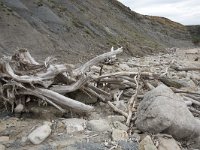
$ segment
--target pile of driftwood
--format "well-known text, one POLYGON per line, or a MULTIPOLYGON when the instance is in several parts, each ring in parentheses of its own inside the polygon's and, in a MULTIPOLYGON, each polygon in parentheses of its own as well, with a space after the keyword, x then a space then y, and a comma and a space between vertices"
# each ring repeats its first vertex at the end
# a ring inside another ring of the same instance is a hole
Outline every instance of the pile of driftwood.
MULTIPOLYGON (((110 52, 97 56, 79 67, 69 64, 61 64, 55 63, 55 58, 49 57, 42 63, 37 62, 30 54, 28 50, 24 49, 20 49, 12 57, 3 57, 0 62, 0 87, 0 93, 1 101, 7 110, 11 108, 11 111, 19 113, 23 111, 30 101, 36 101, 52 105, 64 113, 69 107, 73 110, 84 112, 90 112, 94 110, 94 107, 67 97, 66 94, 77 90, 81 90, 90 95, 96 96, 101 101, 108 104, 113 110, 119 113, 127 118, 126 124, 130 125, 131 120, 135 120, 135 115, 138 103, 136 99, 144 97, 142 95, 147 91, 152 89, 155 87, 148 81, 152 81, 152 78, 155 82, 159 81, 171 87, 175 93, 185 93, 191 97, 190 92, 177 89, 177 83, 168 78, 167 75, 170 68, 179 71, 184 69, 179 67, 174 67, 174 60, 165 64, 165 73, 154 73, 140 69, 136 72, 132 71, 124 71, 108 73, 103 73, 103 63, 112 64, 116 59, 116 55, 123 52, 122 47, 115 50, 112 48, 110 52), (124 90, 119 91, 119 87, 122 89, 133 89, 134 93, 130 97, 127 102, 127 108, 125 111, 114 105, 113 101, 119 101, 124 90), (94 71, 95 65, 99 64, 98 71, 94 71), (143 86, 145 86, 147 90, 145 92, 143 86), (112 85, 118 85, 118 87, 112 85), (116 92, 112 92, 116 89, 116 92)), ((197 101, 189 99, 191 103, 198 103, 197 101)), ((146 66, 135 66, 138 68, 143 68, 146 66)), ((194 99, 196 95, 192 94, 194 99)))
POLYGON ((28 102, 37 97, 38 101, 42 100, 54 106, 63 112, 64 112, 67 107, 80 111, 89 112, 94 109, 93 107, 72 99, 65 96, 63 96, 67 93, 75 91, 78 89, 84 90, 98 97, 104 101, 109 97, 110 99, 110 94, 102 90, 94 84, 98 81, 92 78, 91 74, 89 71, 90 67, 94 65, 103 61, 107 60, 111 61, 113 57, 122 52, 122 48, 119 49, 106 53, 96 57, 77 68, 72 65, 66 64, 53 64, 54 58, 49 57, 45 60, 43 64, 39 63, 30 55, 29 51, 25 49, 21 49, 16 52, 12 57, 3 57, 0 62, 0 66, 1 88, 0 94, 1 100, 7 109, 9 103, 12 109, 12 110, 17 112, 22 111, 24 107, 28 102))

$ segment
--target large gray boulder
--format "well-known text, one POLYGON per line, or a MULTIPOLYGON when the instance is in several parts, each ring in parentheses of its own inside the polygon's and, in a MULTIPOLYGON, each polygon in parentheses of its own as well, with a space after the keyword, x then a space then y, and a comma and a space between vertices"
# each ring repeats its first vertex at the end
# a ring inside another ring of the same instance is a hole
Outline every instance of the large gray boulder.
POLYGON ((188 139, 198 137, 200 134, 200 123, 196 120, 192 114, 188 109, 182 98, 178 96, 168 87, 164 85, 160 85, 160 86, 145 94, 144 98, 140 104, 137 111, 137 116, 136 125, 138 129, 144 132, 157 133, 163 132, 172 135, 174 138, 179 139, 188 139))

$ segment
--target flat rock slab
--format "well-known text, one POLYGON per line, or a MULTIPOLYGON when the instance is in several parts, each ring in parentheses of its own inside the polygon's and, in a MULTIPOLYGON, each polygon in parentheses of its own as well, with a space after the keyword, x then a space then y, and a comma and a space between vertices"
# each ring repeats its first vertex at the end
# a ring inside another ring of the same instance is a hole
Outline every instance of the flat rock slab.
POLYGON ((97 131, 101 132, 106 131, 111 131, 111 127, 108 122, 109 121, 103 120, 105 119, 101 119, 99 120, 92 120, 88 121, 87 126, 88 129, 92 131, 97 131))
POLYGON ((144 132, 158 133, 163 132, 171 135, 175 138, 179 139, 197 137, 200 133, 200 123, 196 121, 196 120, 192 114, 188 109, 182 98, 173 93, 173 91, 168 87, 164 85, 160 85, 160 86, 145 94, 144 98, 140 104, 137 111, 137 116, 136 125, 138 129, 144 132))

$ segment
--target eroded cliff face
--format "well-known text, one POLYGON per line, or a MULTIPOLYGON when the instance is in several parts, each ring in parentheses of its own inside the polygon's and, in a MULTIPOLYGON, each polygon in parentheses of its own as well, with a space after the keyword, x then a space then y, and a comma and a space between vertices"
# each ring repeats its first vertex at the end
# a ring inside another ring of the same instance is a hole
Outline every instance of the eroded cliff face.
POLYGON ((94 56, 107 51, 113 46, 123 46, 125 50, 124 55, 143 55, 164 50, 165 47, 188 47, 192 46, 191 38, 189 33, 183 25, 173 22, 165 18, 144 16, 132 11, 116 0, 101 0, 97 1, 91 0, 14 0, 0 0, 0 54, 9 54, 18 47, 28 48, 39 59, 52 55, 68 62, 82 62, 94 56))

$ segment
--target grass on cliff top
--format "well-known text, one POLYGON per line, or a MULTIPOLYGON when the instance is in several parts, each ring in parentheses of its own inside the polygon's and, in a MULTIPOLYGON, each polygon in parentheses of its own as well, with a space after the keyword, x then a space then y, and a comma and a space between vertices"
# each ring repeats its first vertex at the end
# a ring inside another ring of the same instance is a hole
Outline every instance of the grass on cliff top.
POLYGON ((176 29, 183 29, 184 31, 185 27, 185 26, 181 24, 168 19, 163 17, 151 16, 145 16, 149 19, 153 21, 151 22, 157 22, 165 26, 166 26, 176 29))
POLYGON ((200 44, 200 34, 199 36, 195 35, 197 36, 192 36, 192 42, 196 45, 200 44))

